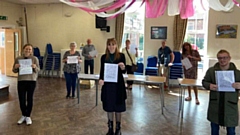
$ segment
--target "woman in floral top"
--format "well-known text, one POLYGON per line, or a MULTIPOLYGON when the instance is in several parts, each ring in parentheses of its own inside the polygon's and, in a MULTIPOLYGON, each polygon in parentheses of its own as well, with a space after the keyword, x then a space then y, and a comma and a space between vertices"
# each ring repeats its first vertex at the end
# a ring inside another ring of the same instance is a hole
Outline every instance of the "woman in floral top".
POLYGON ((75 96, 75 92, 77 77, 79 76, 77 76, 80 71, 80 63, 82 62, 80 53, 77 51, 76 50, 77 44, 75 42, 71 42, 73 43, 70 43, 70 50, 65 52, 64 56, 62 62, 63 60, 64 65, 63 69, 66 82, 67 92, 66 99, 70 98, 70 94, 72 91, 72 98, 76 97, 75 96), (76 62, 70 62, 70 58, 72 60, 77 59, 76 61, 78 62, 74 63, 76 62))
MULTIPOLYGON (((198 51, 197 50, 193 50, 191 44, 187 42, 185 42, 182 46, 182 59, 187 58, 188 58, 192 65, 192 67, 186 70, 184 67, 184 74, 185 78, 190 79, 197 79, 197 77, 198 71, 197 73, 198 67, 198 61, 201 61, 201 58, 198 51)), ((197 105, 201 103, 199 101, 198 98, 198 93, 197 88, 195 85, 193 88, 194 90, 196 102, 197 105)), ((191 88, 192 87, 188 86, 188 91, 189 95, 186 99, 185 97, 185 101, 190 101, 192 99, 191 96, 191 88)))

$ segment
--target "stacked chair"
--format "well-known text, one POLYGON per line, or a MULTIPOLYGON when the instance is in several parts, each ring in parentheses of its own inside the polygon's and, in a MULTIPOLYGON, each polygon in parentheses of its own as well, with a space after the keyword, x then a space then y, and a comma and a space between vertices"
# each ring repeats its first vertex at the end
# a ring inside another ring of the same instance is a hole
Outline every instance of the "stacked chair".
POLYGON ((172 52, 174 53, 175 57, 174 61, 172 66, 170 66, 169 71, 169 79, 173 80, 171 79, 175 80, 179 78, 183 78, 183 69, 181 61, 182 57, 181 53, 177 51, 172 52))
POLYGON ((147 67, 145 69, 145 75, 154 76, 158 76, 158 72, 157 61, 157 57, 155 56, 149 56, 147 59, 147 67))
POLYGON ((34 53, 34 57, 35 55, 37 57, 39 61, 39 65, 41 70, 43 69, 43 56, 40 55, 40 51, 38 47, 34 47, 33 49, 34 53))
POLYGON ((43 70, 42 75, 45 76, 54 76, 54 72, 56 72, 56 76, 59 77, 60 77, 60 70, 61 58, 61 54, 59 53, 53 53, 52 45, 49 42, 46 46, 46 47, 43 63, 43 70))

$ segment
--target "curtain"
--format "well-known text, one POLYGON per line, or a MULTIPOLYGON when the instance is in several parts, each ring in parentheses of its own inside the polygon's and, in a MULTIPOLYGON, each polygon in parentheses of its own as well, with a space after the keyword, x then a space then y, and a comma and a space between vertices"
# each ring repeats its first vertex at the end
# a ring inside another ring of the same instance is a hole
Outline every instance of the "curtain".
POLYGON ((121 14, 116 17, 115 30, 115 36, 118 46, 118 47, 120 50, 122 45, 122 41, 124 26, 124 22, 125 14, 123 14, 125 13, 121 14))
POLYGON ((180 15, 176 15, 174 19, 173 38, 174 36, 174 49, 172 50, 180 51, 181 49, 181 45, 183 44, 186 31, 186 28, 188 19, 181 19, 180 15))

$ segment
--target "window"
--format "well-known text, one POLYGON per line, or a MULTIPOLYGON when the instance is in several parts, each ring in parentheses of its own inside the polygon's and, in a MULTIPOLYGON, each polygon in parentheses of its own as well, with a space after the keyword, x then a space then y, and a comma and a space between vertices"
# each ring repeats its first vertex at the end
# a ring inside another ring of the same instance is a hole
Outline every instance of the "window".
MULTIPOLYGON (((193 49, 197 49, 201 55, 202 61, 198 63, 198 69, 201 69, 202 72, 197 72, 199 73, 198 77, 201 78, 202 78, 203 67, 204 59, 205 55, 206 57, 207 39, 206 41, 207 37, 208 29, 207 30, 208 18, 208 12, 205 12, 201 13, 194 13, 196 14, 192 17, 188 18, 187 28, 185 37, 184 41, 189 43, 192 44, 193 49)), ((207 66, 206 68, 208 68, 207 66)))
POLYGON ((144 47, 144 28, 145 10, 145 5, 140 6, 142 2, 135 2, 129 9, 125 11, 124 31, 123 33, 122 44, 122 48, 126 47, 125 46, 125 42, 128 38, 131 42, 131 47, 138 47, 138 59, 142 59, 143 61, 144 47))

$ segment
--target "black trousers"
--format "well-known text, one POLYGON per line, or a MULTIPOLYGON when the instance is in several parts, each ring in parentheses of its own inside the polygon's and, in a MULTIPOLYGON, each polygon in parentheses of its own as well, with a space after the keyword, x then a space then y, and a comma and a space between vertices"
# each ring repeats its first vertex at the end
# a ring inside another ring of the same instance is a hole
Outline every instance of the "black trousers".
MULTIPOLYGON (((132 66, 128 65, 126 65, 127 74, 133 74, 132 70, 132 66)), ((133 83, 133 81, 127 81, 128 86, 129 85, 132 85, 133 83)))
POLYGON ((18 93, 19 99, 20 107, 22 114, 22 116, 30 117, 32 111, 33 101, 33 96, 36 85, 36 81, 18 81, 18 86, 17 84, 18 89, 18 93))
POLYGON ((94 60, 84 60, 84 73, 87 74, 88 74, 88 68, 90 65, 90 74, 94 74, 94 60))

